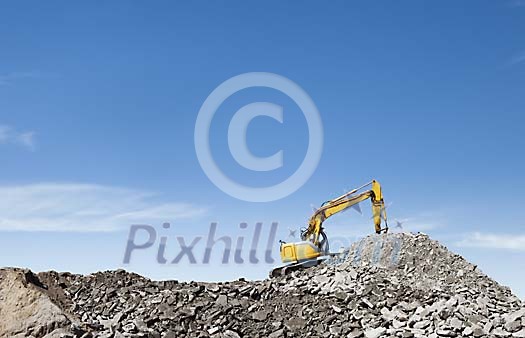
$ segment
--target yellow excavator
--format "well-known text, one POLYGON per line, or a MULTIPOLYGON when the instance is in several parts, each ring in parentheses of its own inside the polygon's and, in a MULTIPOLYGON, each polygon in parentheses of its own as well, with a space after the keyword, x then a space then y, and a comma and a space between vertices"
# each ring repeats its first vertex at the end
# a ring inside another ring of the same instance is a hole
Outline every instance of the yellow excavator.
POLYGON ((316 210, 310 218, 309 223, 307 228, 301 231, 301 242, 289 243, 281 241, 280 252, 282 262, 286 264, 273 270, 270 274, 273 277, 280 275, 284 275, 292 271, 316 265, 335 254, 330 254, 329 249, 328 239, 324 231, 323 224, 325 220, 334 215, 350 208, 367 199, 371 198, 373 218, 375 227, 376 234, 388 232, 388 226, 385 206, 381 189, 381 186, 377 180, 372 181, 343 195, 329 201, 323 203, 320 208, 316 210), (385 228, 381 228, 381 220, 385 219, 385 228), (368 191, 359 192, 368 186, 372 186, 368 191))

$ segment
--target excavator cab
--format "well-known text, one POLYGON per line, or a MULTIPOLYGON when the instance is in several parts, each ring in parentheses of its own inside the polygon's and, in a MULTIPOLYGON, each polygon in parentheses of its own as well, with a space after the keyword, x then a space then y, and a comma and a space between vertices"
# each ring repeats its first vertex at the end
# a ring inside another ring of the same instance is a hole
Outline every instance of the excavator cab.
POLYGON ((302 241, 293 243, 281 242, 280 252, 281 256, 281 261, 284 263, 298 263, 316 259, 321 256, 329 255, 329 244, 328 239, 323 230, 320 234, 319 245, 314 245, 313 241, 305 237, 308 234, 307 229, 301 230, 302 241))
POLYGON ((281 261, 284 263, 297 263, 302 261, 315 259, 321 255, 319 248, 315 246, 312 242, 308 241, 300 241, 302 242, 288 243, 281 243, 280 254, 281 252, 281 261))

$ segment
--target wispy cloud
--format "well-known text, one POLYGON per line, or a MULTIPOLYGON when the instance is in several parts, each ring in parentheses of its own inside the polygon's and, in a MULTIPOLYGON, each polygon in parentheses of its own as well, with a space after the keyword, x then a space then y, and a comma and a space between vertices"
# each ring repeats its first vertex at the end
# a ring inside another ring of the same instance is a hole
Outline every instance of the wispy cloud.
POLYGON ((41 72, 30 71, 26 72, 15 72, 0 74, 0 86, 3 86, 10 85, 19 80, 27 79, 32 78, 36 78, 40 77, 44 75, 45 74, 41 72))
POLYGON ((512 8, 525 7, 525 0, 513 0, 508 3, 508 6, 512 8))
POLYGON ((9 134, 10 128, 4 125, 0 125, 0 143, 6 143, 9 138, 9 134))
POLYGON ((456 242, 456 246, 463 247, 486 248, 499 249, 512 250, 525 251, 525 234, 504 234, 484 233, 477 232, 466 235, 462 240, 456 242))
POLYGON ((206 213, 206 208, 193 205, 188 203, 170 202, 156 202, 159 196, 144 191, 107 186, 87 184, 45 183, 39 184, 16 186, 0 186, 0 231, 57 231, 80 232, 99 232, 116 231, 132 224, 156 224, 184 219, 188 220, 202 216, 206 213))
POLYGON ((18 131, 12 127, 7 125, 0 125, 0 144, 14 144, 23 146, 31 150, 35 150, 35 132, 31 131, 26 131, 22 132, 18 131))
POLYGON ((511 59, 509 62, 510 65, 515 65, 521 63, 525 61, 525 51, 523 51, 517 54, 513 57, 511 59))

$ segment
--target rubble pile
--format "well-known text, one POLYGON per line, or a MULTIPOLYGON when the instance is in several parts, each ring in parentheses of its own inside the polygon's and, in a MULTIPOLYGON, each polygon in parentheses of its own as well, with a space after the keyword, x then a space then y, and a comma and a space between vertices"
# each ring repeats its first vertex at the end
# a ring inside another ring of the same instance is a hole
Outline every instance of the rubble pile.
MULTIPOLYGON (((101 272, 86 276, 52 272, 40 273, 34 277, 44 286, 46 296, 67 315, 69 334, 60 333, 61 337, 104 337, 108 338, 137 337, 173 338, 178 337, 392 337, 525 337, 525 306, 511 291, 487 277, 476 267, 423 234, 391 234, 370 236, 356 243, 350 248, 319 266, 294 272, 289 275, 262 281, 237 281, 222 283, 155 281, 122 270, 101 272)), ((34 337, 43 337, 46 333, 31 332, 34 337)))

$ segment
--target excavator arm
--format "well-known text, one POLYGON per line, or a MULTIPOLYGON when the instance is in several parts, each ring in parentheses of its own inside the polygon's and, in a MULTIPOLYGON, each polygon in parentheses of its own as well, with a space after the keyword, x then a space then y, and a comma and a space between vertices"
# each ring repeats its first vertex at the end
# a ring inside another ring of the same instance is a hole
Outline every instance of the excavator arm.
POLYGON ((308 228, 302 234, 303 240, 310 240, 318 247, 320 235, 323 230, 322 225, 324 221, 330 217, 351 207, 361 202, 370 198, 372 203, 372 210, 375 228, 375 232, 379 234, 380 232, 389 230, 386 221, 386 211, 384 207, 384 203, 380 183, 374 180, 373 181, 359 188, 353 190, 335 199, 325 202, 310 218, 308 228), (372 186, 370 190, 354 195, 357 192, 368 185, 372 186), (386 226, 383 230, 381 227, 381 221, 382 217, 385 220, 386 226))

